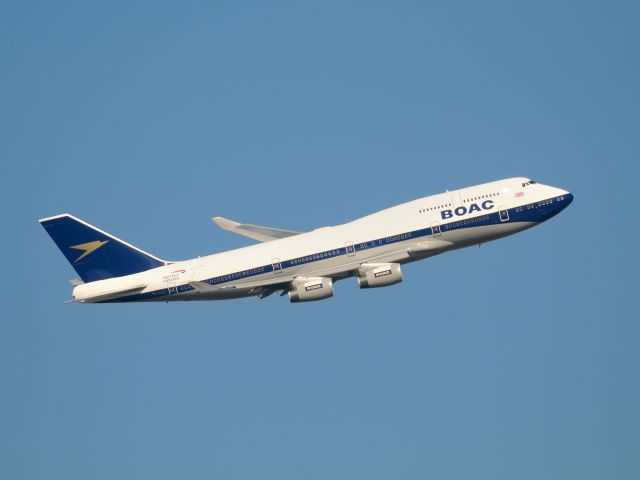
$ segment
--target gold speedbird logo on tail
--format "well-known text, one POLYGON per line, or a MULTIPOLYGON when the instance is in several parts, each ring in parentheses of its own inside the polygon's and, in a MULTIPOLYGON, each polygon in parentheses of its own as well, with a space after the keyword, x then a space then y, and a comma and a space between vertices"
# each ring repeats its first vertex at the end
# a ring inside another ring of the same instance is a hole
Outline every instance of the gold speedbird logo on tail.
POLYGON ((73 262, 76 263, 107 243, 109 241, 99 241, 97 240, 95 241, 68 247, 77 250, 81 250, 84 252, 73 262))

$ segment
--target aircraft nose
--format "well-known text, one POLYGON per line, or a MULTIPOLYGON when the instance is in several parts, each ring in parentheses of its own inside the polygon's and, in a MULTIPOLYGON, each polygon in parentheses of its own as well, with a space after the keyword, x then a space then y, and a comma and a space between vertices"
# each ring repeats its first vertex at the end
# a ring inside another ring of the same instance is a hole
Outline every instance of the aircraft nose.
POLYGON ((557 204, 556 211, 552 214, 554 215, 564 210, 573 202, 574 196, 573 194, 567 191, 563 191, 562 195, 556 198, 557 204))
POLYGON ((574 196, 572 193, 568 192, 566 192, 564 196, 565 202, 566 202, 565 207, 569 205, 573 202, 574 196))
POLYGON ((558 188, 554 188, 551 192, 553 196, 548 200, 540 203, 537 210, 542 221, 546 220, 558 214, 568 207, 573 202, 574 196, 571 192, 558 188))
POLYGON ((564 209, 573 202, 574 196, 572 193, 564 189, 556 187, 550 187, 550 191, 551 195, 555 196, 557 200, 564 209))

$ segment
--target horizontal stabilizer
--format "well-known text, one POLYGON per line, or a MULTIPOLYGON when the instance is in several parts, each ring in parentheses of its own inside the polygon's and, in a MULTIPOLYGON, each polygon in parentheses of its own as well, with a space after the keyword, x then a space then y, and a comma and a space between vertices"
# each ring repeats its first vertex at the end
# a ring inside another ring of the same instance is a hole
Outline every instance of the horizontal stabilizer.
POLYGON ((221 217, 215 217, 211 220, 218 225, 222 229, 236 233, 262 242, 266 242, 301 234, 302 232, 277 228, 248 224, 242 224, 238 222, 221 217))
POLYGON ((137 284, 139 285, 128 286, 121 288, 99 293, 100 294, 83 296, 79 301, 83 303, 88 303, 101 302, 139 293, 148 286, 144 284, 137 284))

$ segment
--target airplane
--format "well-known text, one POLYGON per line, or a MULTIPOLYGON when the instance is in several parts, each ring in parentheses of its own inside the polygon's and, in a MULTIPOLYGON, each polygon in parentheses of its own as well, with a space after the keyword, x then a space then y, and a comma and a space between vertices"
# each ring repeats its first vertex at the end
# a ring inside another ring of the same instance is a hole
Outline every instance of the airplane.
POLYGON ((322 300, 333 296, 333 282, 354 276, 360 289, 394 285, 402 281, 402 265, 451 251, 492 241, 536 226, 561 212, 573 201, 573 195, 566 190, 538 183, 528 178, 516 177, 445 192, 401 204, 340 225, 320 228, 305 232, 241 223, 221 217, 211 219, 221 228, 260 242, 246 247, 183 261, 167 261, 146 252, 69 214, 63 214, 38 220, 80 277, 69 281, 74 286, 70 302, 91 303, 215 300, 257 296, 262 299, 278 291, 293 303, 322 300))

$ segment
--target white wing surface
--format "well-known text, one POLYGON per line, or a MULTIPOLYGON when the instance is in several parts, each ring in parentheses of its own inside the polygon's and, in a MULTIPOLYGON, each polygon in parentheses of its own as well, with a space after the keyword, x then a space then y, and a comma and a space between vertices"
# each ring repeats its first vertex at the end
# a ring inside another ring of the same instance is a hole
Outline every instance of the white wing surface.
POLYGON ((221 228, 262 242, 267 242, 300 234, 302 232, 277 228, 248 224, 244 224, 228 219, 221 217, 215 217, 211 220, 221 228))

